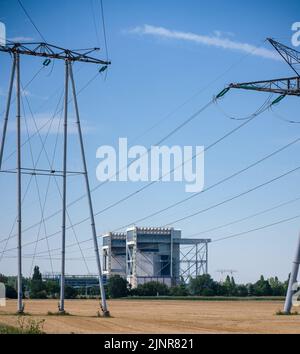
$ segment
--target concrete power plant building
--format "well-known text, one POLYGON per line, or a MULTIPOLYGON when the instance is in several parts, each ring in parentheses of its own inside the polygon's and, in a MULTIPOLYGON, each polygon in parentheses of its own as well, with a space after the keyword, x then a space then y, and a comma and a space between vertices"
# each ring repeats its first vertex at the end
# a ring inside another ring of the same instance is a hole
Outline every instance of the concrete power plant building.
POLYGON ((115 233, 111 232, 103 235, 103 274, 108 278, 114 275, 119 275, 125 278, 134 288, 141 284, 151 281, 158 281, 170 286, 178 284, 182 281, 187 281, 191 277, 207 273, 208 271, 208 243, 212 241, 209 239, 190 239, 181 237, 181 230, 177 230, 173 228, 145 227, 133 227, 128 229, 123 233, 115 233))

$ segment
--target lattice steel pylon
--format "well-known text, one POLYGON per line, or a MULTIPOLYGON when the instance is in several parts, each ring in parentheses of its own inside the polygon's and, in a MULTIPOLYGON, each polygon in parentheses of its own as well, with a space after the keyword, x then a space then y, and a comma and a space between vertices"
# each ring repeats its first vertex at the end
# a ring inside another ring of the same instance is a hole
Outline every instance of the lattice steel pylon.
MULTIPOLYGON (((65 306, 64 302, 65 298, 65 251, 67 203, 66 204, 67 178, 67 165, 68 141, 67 141, 68 129, 69 82, 71 86, 75 111, 77 130, 80 146, 83 169, 82 173, 85 179, 86 190, 88 201, 91 225, 96 259, 98 271, 99 284, 101 296, 101 302, 100 306, 104 316, 109 316, 109 313, 106 302, 96 230, 93 207, 90 189, 81 124, 74 77, 72 67, 73 63, 78 62, 102 65, 99 71, 103 72, 111 63, 90 56, 90 53, 100 49, 96 48, 89 49, 83 52, 70 50, 46 43, 27 43, 25 44, 11 42, 5 45, 0 45, 0 52, 8 53, 13 57, 13 61, 4 120, 2 138, 0 148, 0 172, 6 172, 1 170, 9 115, 14 81, 16 75, 16 109, 17 131, 17 166, 16 170, 17 180, 17 208, 18 264, 18 313, 24 313, 22 286, 22 207, 21 198, 22 174, 27 173, 22 168, 21 163, 21 103, 20 59, 22 55, 34 56, 44 58, 48 63, 52 60, 65 60, 64 115, 63 148, 63 170, 61 174, 63 178, 62 209, 62 252, 60 286, 60 295, 59 312, 65 313, 65 306)), ((40 170, 34 168, 31 172, 36 175, 39 175, 40 170)), ((50 175, 55 175, 56 171, 51 170, 46 171, 50 175)), ((45 170, 43 170, 43 175, 45 175, 45 170)))
POLYGON ((224 281, 224 275, 227 275, 225 274, 229 275, 230 273, 231 277, 232 277, 234 273, 236 273, 239 271, 232 269, 220 269, 215 272, 221 273, 220 274, 220 283, 223 283, 224 281))
MULTIPOLYGON (((278 94, 280 95, 273 103, 273 104, 278 102, 286 96, 300 96, 300 52, 286 46, 270 38, 267 39, 279 54, 296 74, 298 76, 270 80, 230 84, 228 88, 242 89, 266 92, 278 94)), ((288 289, 284 309, 284 313, 289 314, 292 308, 292 299, 294 294, 297 289, 295 289, 295 283, 296 285, 299 270, 300 258, 300 236, 299 238, 295 258, 289 281, 288 289)))

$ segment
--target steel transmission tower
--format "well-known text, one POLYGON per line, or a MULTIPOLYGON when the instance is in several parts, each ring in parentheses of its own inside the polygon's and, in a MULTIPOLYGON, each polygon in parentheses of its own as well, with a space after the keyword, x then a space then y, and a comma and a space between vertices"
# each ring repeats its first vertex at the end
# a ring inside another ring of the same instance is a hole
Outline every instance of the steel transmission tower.
MULTIPOLYGON (((100 306, 104 316, 109 316, 109 312, 107 307, 100 260, 92 201, 83 140, 75 83, 72 66, 76 62, 88 63, 101 65, 100 72, 103 72, 111 63, 90 56, 90 53, 100 49, 94 48, 83 53, 79 51, 74 51, 45 43, 28 43, 24 44, 16 43, 10 43, 4 46, 0 46, 0 52, 4 52, 10 54, 13 58, 4 122, 0 151, 0 171, 3 172, 2 167, 2 163, 9 115, 14 81, 16 75, 16 110, 17 132, 17 165, 16 169, 17 181, 17 207, 18 265, 18 312, 23 313, 24 309, 22 287, 22 205, 21 201, 22 191, 22 173, 28 174, 28 169, 24 172, 21 163, 21 84, 20 59, 22 55, 26 55, 45 58, 45 62, 49 64, 50 60, 63 60, 65 64, 64 114, 63 149, 63 170, 58 175, 63 177, 62 210, 62 251, 60 286, 60 296, 59 311, 64 314, 65 308, 64 302, 65 298, 64 292, 65 284, 65 254, 67 199, 67 174, 72 172, 67 170, 68 124, 69 82, 71 82, 71 87, 75 111, 83 168, 83 175, 85 179, 86 190, 88 201, 93 239, 98 272, 99 284, 101 296, 101 302, 100 306)), ((41 174, 45 175, 55 176, 57 172, 50 170, 41 170, 34 168, 29 173, 37 175, 41 174)))
MULTIPOLYGON (((291 68, 297 76, 285 78, 274 79, 272 80, 230 84, 228 88, 242 89, 266 92, 278 94, 280 95, 273 103, 273 104, 278 102, 286 96, 300 96, 300 52, 286 46, 270 38, 267 39, 279 54, 291 68)), ((284 309, 284 313, 288 314, 291 312, 293 296, 296 290, 293 285, 297 282, 300 260, 300 236, 299 238, 295 258, 289 282, 284 309)))
POLYGON ((227 275, 225 274, 229 275, 230 273, 231 277, 235 274, 233 273, 237 273, 238 272, 237 270, 229 269, 221 269, 216 271, 219 273, 220 273, 220 282, 223 283, 224 281, 224 275, 227 275))

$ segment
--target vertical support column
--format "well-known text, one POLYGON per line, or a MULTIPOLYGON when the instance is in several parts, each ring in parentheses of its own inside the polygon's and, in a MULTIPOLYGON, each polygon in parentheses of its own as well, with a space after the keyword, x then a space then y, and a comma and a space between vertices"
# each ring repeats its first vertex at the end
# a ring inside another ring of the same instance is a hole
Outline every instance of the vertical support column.
POLYGON ((110 232, 109 248, 108 263, 108 272, 109 276, 111 276, 111 272, 112 266, 111 268, 112 260, 112 244, 113 234, 111 233, 110 232))
POLYGON ((292 298, 294 293, 294 289, 293 287, 294 285, 297 281, 298 274, 300 261, 300 234, 299 236, 298 243, 294 262, 293 263, 292 271, 290 277, 285 303, 284 310, 285 313, 288 314, 291 312, 292 306, 292 298))
POLYGON ((128 282, 129 276, 129 252, 127 242, 127 234, 126 237, 126 241, 125 245, 126 251, 126 271, 125 269, 126 273, 126 279, 128 282))
POLYGON ((16 54, 13 59, 13 64, 11 74, 10 82, 9 87, 7 100, 6 107, 5 115, 4 120, 3 130, 1 142, 0 153, 0 169, 1 171, 5 143, 7 127, 10 109, 12 93, 13 87, 14 79, 16 68, 16 54))
POLYGON ((206 241, 205 249, 206 255, 206 262, 205 269, 205 273, 208 274, 208 242, 206 241))
POLYGON ((196 244, 195 248, 196 246, 196 278, 199 274, 199 267, 198 252, 198 244, 196 244))
POLYGON ((135 289, 138 285, 138 281, 137 266, 137 252, 138 252, 137 248, 137 244, 138 240, 137 241, 138 235, 138 231, 136 226, 135 228, 133 238, 133 244, 131 256, 132 256, 131 260, 132 278, 132 284, 135 289))
POLYGON ((175 285, 175 282, 173 278, 174 274, 173 273, 173 250, 174 242, 173 244, 174 235, 174 231, 172 228, 170 235, 171 238, 170 243, 170 268, 171 284, 174 285, 175 285))
POLYGON ((67 145, 68 123, 68 96, 69 74, 69 62, 67 59, 65 62, 65 86, 64 109, 64 140, 63 163, 63 185, 62 208, 62 255, 61 266, 60 289, 60 297, 59 312, 64 313, 65 311, 64 303, 65 299, 65 249, 66 227, 66 198, 67 176, 67 145))
POLYGON ((79 111, 76 92, 75 84, 73 74, 72 66, 73 65, 69 64, 69 71, 72 87, 74 103, 75 107, 76 119, 79 137, 80 142, 81 154, 83 164, 85 180, 87 194, 89 207, 91 224, 96 260, 98 271, 99 284, 101 296, 101 308, 104 316, 108 316, 110 315, 107 307, 105 291, 103 282, 103 278, 98 244, 95 223, 94 214, 90 188, 86 162, 84 146, 81 126, 80 121, 79 111))
POLYGON ((22 191, 21 168, 21 97, 20 74, 20 57, 18 53, 14 53, 14 58, 16 65, 16 100, 17 104, 16 111, 17 133, 17 215, 18 253, 18 275, 17 279, 18 285, 18 313, 23 313, 24 309, 23 302, 22 279, 22 210, 21 199, 22 191))

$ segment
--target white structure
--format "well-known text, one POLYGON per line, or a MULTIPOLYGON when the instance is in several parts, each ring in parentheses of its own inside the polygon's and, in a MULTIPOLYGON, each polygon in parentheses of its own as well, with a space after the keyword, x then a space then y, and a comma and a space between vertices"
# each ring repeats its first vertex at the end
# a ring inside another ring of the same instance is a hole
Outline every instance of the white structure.
POLYGON ((135 288, 140 284, 151 281, 158 281, 166 284, 169 286, 179 284, 182 280, 187 282, 190 277, 202 274, 207 273, 208 243, 212 240, 206 239, 187 239, 181 238, 181 230, 177 230, 173 228, 143 227, 135 227, 126 230, 126 233, 110 233, 103 235, 103 272, 108 278, 113 275, 119 275, 127 279, 131 286, 135 288), (185 246, 183 250, 181 246, 185 246))

